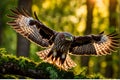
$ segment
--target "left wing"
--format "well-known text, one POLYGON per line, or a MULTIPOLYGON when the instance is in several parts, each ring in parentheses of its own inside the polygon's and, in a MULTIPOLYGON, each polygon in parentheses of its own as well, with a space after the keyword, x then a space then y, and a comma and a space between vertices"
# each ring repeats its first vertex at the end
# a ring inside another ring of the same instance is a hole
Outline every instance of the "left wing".
POLYGON ((18 9, 14 10, 10 10, 15 14, 11 15, 9 15, 7 16, 13 19, 13 21, 7 23, 12 26, 13 29, 24 37, 25 37, 31 41, 34 42, 39 45, 43 47, 47 47, 52 44, 52 41, 51 41, 53 37, 56 33, 56 32, 50 29, 46 26, 40 22, 36 14, 34 14, 36 19, 35 19, 28 14, 26 10, 22 9, 18 9))
POLYGON ((74 41, 71 46, 70 50, 71 54, 82 55, 99 55, 97 56, 102 55, 110 54, 113 50, 114 52, 115 48, 119 46, 119 41, 118 41, 120 38, 115 37, 119 34, 113 33, 112 33, 108 35, 104 35, 103 32, 98 35, 91 35, 81 36, 75 37, 74 41))

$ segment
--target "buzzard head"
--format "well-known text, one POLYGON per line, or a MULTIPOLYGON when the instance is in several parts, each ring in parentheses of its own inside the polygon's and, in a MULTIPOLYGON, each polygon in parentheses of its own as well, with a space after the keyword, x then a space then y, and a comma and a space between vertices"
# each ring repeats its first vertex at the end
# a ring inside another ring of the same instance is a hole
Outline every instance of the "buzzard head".
POLYGON ((73 36, 72 35, 68 33, 64 33, 64 37, 66 41, 68 41, 72 42, 73 40, 73 36))

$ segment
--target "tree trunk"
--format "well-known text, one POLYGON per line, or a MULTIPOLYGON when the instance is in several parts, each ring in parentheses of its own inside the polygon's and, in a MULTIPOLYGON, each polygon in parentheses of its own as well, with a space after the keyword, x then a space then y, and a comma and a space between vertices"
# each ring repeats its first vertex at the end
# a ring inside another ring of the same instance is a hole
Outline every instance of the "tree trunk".
MULTIPOLYGON (((28 57, 29 55, 30 46, 30 42, 26 39, 20 35, 18 33, 17 35, 17 56, 23 56, 28 57)), ((28 10, 28 11, 31 15, 31 12, 32 0, 19 0, 18 3, 18 8, 23 8, 27 10, 28 10)))
MULTIPOLYGON (((93 14, 93 10, 95 2, 95 0, 87 0, 87 17, 86 28, 84 34, 86 34, 86 35, 91 33, 92 32, 92 28, 93 14)), ((89 58, 88 56, 82 56, 81 59, 81 66, 88 66, 89 58)))
POLYGON ((109 0, 109 21, 110 31, 115 31, 116 31, 117 21, 115 14, 116 15, 117 0, 109 0), (111 30, 111 29, 112 29, 113 30, 111 30))
POLYGON ((86 28, 84 34, 90 34, 92 32, 92 28, 93 16, 93 12, 95 1, 96 0, 87 0, 87 15, 86 28))
POLYGON ((2 44, 2 13, 0 13, 0 47, 2 44))
MULTIPOLYGON (((118 24, 118 30, 119 34, 118 32, 119 36, 120 36, 120 0, 118 5, 119 7, 119 11, 118 24)), ((120 69, 119 67, 118 76, 117 78, 120 79, 120 69)), ((119 48, 118 54, 119 56, 118 57, 120 56, 120 50, 119 48)), ((120 62, 119 60, 118 67, 120 66, 120 62)), ((119 41, 120 43, 120 40, 119 41)), ((118 59, 119 59, 120 58, 118 58, 118 59)))
MULTIPOLYGON (((109 0, 109 20, 110 32, 113 31, 111 32, 116 31, 116 24, 117 26, 116 21, 117 23, 116 19, 117 20, 115 16, 116 10, 116 6, 117 8, 116 3, 117 5, 117 0, 109 0)), ((106 77, 111 78, 113 77, 114 72, 112 64, 112 56, 110 55, 111 56, 106 56, 107 65, 106 68, 106 75, 105 73, 106 77)))

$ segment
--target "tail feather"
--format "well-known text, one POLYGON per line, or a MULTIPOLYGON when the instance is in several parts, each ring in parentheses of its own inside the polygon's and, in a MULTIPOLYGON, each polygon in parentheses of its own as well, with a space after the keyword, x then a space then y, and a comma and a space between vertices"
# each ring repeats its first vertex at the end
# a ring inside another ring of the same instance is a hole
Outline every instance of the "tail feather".
POLYGON ((42 60, 51 64, 53 64, 60 68, 60 69, 67 70, 72 68, 76 66, 76 63, 71 59, 69 55, 67 55, 65 60, 63 64, 62 65, 60 57, 57 58, 53 56, 53 54, 48 57, 48 55, 51 50, 50 48, 39 52, 37 52, 37 55, 41 58, 39 59, 44 59, 42 60))

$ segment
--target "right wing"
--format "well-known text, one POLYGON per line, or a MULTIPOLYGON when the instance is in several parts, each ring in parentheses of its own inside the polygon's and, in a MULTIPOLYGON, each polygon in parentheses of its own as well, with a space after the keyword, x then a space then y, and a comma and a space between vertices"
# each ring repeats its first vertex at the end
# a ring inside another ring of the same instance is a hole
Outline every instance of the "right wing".
POLYGON ((47 47, 53 43, 53 41, 50 42, 56 33, 56 32, 50 29, 39 21, 36 14, 34 14, 36 18, 37 19, 35 19, 28 14, 26 10, 22 9, 18 9, 14 10, 11 9, 11 11, 15 14, 13 15, 9 15, 7 16, 13 19, 13 21, 6 23, 11 26, 12 26, 13 29, 17 32, 31 41, 34 42, 39 45, 43 47, 47 47))
POLYGON ((81 55, 86 56, 84 55, 88 56, 92 55, 96 56, 94 55, 98 56, 110 54, 113 50, 114 52, 116 47, 119 47, 120 44, 119 41, 120 38, 116 36, 118 36, 118 34, 114 33, 112 33, 108 35, 106 35, 102 33, 98 34, 100 35, 91 35, 81 36, 75 37, 74 41, 71 46, 70 50, 71 54, 81 55))

